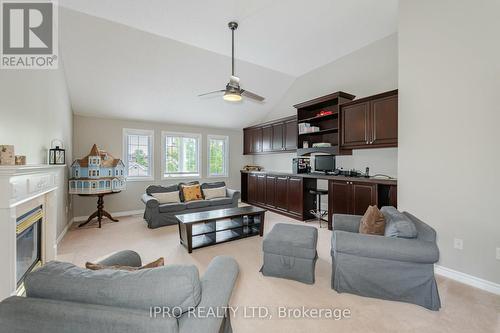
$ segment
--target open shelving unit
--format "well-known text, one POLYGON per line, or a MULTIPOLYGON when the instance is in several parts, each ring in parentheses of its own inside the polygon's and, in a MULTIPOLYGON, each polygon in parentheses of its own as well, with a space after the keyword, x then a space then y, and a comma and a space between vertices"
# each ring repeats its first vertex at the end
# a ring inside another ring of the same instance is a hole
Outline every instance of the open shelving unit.
MULTIPOLYGON (((297 123, 307 123, 319 127, 319 131, 307 133, 299 133, 297 144, 297 155, 307 155, 318 152, 327 153, 335 155, 342 153, 339 148, 340 136, 340 132, 339 105, 346 102, 353 100, 355 96, 350 94, 339 91, 331 94, 298 104, 293 106, 297 109, 297 123), (329 143, 331 147, 311 147, 315 143, 329 143), (325 115, 320 115, 321 111, 328 111, 332 113, 325 115), (304 142, 308 142, 308 147, 304 149, 304 142)), ((348 151, 345 153, 351 153, 348 151)))

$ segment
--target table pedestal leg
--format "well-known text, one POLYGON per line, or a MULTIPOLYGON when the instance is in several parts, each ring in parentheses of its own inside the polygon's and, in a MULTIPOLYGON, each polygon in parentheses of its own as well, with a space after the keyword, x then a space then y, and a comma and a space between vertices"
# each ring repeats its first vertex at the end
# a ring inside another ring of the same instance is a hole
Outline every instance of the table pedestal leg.
POLYGON ((104 201, 103 199, 104 195, 98 195, 97 207, 97 211, 96 211, 90 215, 86 222, 82 223, 78 226, 81 227, 89 223, 93 219, 97 217, 99 225, 98 227, 101 228, 101 222, 103 217, 106 217, 112 221, 117 222, 118 222, 118 220, 113 218, 110 213, 104 210, 104 201))

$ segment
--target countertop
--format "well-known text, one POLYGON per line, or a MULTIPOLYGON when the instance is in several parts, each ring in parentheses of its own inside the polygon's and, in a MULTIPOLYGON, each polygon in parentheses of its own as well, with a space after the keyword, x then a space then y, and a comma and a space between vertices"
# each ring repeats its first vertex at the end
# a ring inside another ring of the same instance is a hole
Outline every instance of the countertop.
POLYGON ((251 174, 266 174, 280 176, 290 176, 304 178, 308 178, 328 180, 351 181, 356 182, 360 182, 380 184, 387 185, 397 185, 397 179, 391 179, 372 177, 351 177, 341 176, 327 175, 314 173, 310 173, 298 174, 276 171, 271 171, 267 170, 263 171, 250 171, 240 170, 241 173, 251 174))

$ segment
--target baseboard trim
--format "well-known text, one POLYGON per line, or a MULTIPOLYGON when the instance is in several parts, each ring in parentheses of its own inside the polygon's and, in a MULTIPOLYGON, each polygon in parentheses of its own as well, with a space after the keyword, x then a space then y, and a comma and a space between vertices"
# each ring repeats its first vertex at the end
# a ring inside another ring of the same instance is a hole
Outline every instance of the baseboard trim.
MULTIPOLYGON (((113 216, 119 217, 126 216, 143 214, 144 212, 143 208, 142 210, 133 210, 127 211, 113 212, 109 213, 113 216)), ((75 222, 79 222, 86 221, 88 218, 88 216, 76 216, 78 217, 74 217, 72 221, 75 222)))
POLYGON ((436 275, 437 274, 451 279, 468 285, 474 287, 493 293, 500 296, 500 284, 499 284, 486 280, 458 271, 445 267, 438 265, 434 265, 436 275))
POLYGON ((67 224, 63 230, 59 235, 56 240, 56 247, 64 237, 67 232, 72 224, 73 224, 74 220, 74 218, 72 218, 67 224))

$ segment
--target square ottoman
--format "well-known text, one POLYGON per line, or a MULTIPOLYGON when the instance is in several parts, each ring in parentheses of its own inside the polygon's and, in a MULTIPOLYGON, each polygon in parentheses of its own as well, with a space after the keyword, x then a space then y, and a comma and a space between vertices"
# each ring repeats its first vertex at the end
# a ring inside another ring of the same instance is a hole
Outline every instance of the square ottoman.
POLYGON ((261 271, 263 275, 289 279, 309 284, 313 284, 315 280, 315 265, 317 258, 316 246, 317 244, 318 232, 315 227, 280 223, 275 225, 271 231, 265 237, 263 243, 263 264, 261 271))

